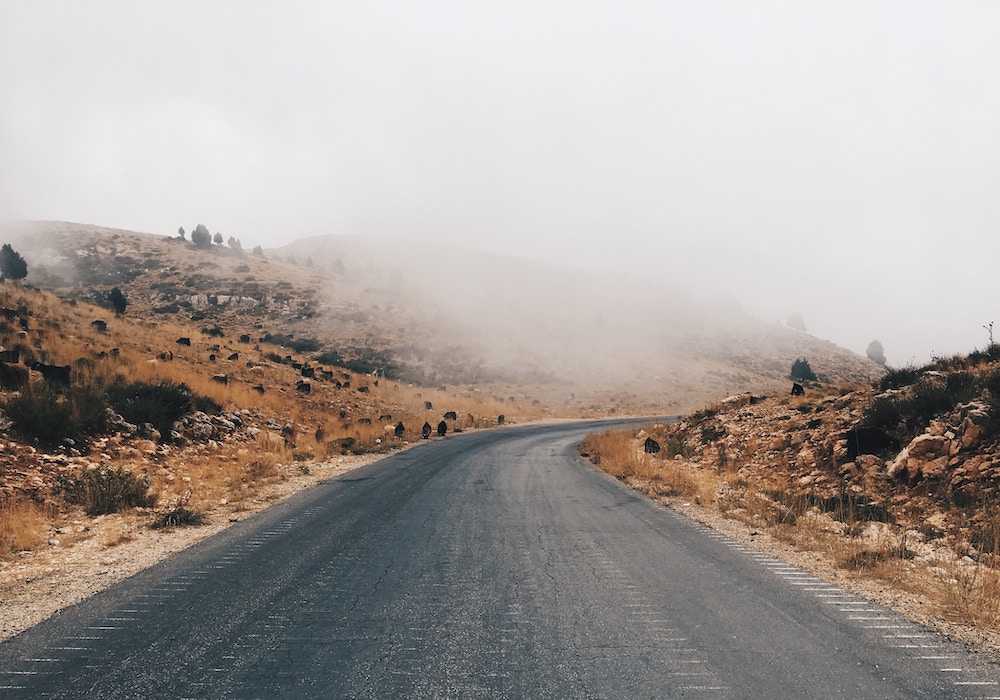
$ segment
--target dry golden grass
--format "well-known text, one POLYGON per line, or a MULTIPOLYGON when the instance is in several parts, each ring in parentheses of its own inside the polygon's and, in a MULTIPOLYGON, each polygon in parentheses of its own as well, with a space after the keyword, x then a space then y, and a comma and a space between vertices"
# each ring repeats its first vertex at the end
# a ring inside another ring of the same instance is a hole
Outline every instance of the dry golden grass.
POLYGON ((844 523, 810 505, 806 497, 778 500, 767 484, 739 477, 736 460, 721 460, 718 445, 703 448, 700 463, 668 456, 666 449, 658 454, 645 454, 642 448, 644 437, 627 430, 613 430, 587 436, 580 446, 580 451, 601 469, 655 498, 682 499, 713 508, 727 517, 744 523, 753 530, 762 530, 796 550, 820 553, 834 568, 855 581, 874 582, 922 601, 922 611, 957 624, 1000 632, 1000 557, 988 555, 978 562, 940 542, 936 557, 916 559, 914 551, 923 543, 923 535, 896 525, 852 520, 850 511, 844 523))
MULTIPOLYGON (((101 387, 116 381, 185 384, 194 394, 212 399, 226 411, 249 411, 250 424, 260 429, 255 440, 244 434, 235 439, 170 448, 166 457, 149 442, 148 446, 125 440, 114 457, 90 455, 101 462, 151 479, 151 492, 159 497, 157 512, 179 506, 206 511, 224 502, 237 509, 257 498, 268 485, 309 469, 309 459, 323 460, 349 453, 382 453, 419 439, 425 420, 435 429, 447 411, 455 411, 457 419, 447 421, 448 432, 493 426, 501 413, 513 422, 540 417, 543 409, 471 389, 460 395, 438 389, 418 387, 329 367, 339 380, 350 382, 350 388, 338 390, 333 383, 311 379, 312 392, 306 396, 295 390, 302 375, 289 364, 273 361, 274 354, 286 354, 281 348, 236 342, 239 334, 253 330, 227 328, 227 337, 212 337, 188 326, 126 315, 119 318, 106 309, 82 302, 67 303, 52 294, 9 283, 0 284, 0 307, 27 309, 28 329, 0 319, 0 346, 21 348, 25 364, 37 359, 50 364, 71 365, 74 384, 101 387), (91 323, 96 319, 106 320, 108 332, 99 332, 91 323), (402 420, 405 434, 397 439, 393 429, 402 420), (229 376, 227 385, 213 380, 215 373, 229 376), (180 337, 190 337, 191 346, 176 343, 180 337), (265 388, 263 395, 254 389, 257 384, 265 388)), ((76 509, 61 503, 55 490, 48 495, 56 510, 44 512, 26 503, 11 501, 3 511, 4 553, 45 543, 45 527, 53 527, 58 510, 78 516, 76 509)), ((121 513, 122 527, 94 530, 103 546, 113 546, 132 537, 134 518, 149 520, 149 514, 121 513)))
POLYGON ((7 558, 21 551, 30 551, 38 548, 47 542, 46 531, 49 521, 49 515, 43 507, 32 501, 18 498, 9 498, 0 503, 0 559, 7 558))
POLYGON ((658 455, 645 453, 641 441, 637 441, 633 432, 629 430, 609 430, 601 433, 588 435, 580 445, 580 451, 590 459, 594 464, 613 476, 661 496, 671 495, 692 499, 701 506, 714 504, 721 479, 715 472, 698 467, 679 459, 663 459, 658 455))

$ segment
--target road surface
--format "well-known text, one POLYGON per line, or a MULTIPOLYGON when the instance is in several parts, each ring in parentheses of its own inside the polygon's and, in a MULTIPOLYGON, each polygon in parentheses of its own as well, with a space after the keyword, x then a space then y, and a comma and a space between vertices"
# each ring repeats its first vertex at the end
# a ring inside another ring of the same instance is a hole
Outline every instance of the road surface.
POLYGON ((1000 696, 998 668, 905 619, 716 533, 637 495, 578 459, 575 447, 592 425, 519 426, 434 440, 311 489, 214 536, 0 645, 0 698, 132 698, 980 698, 1000 696))

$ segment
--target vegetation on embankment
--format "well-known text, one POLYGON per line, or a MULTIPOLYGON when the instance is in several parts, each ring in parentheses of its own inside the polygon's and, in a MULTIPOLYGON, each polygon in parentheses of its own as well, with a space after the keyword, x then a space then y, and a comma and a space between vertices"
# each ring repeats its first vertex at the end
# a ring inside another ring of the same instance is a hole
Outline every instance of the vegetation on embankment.
POLYGON ((8 280, 0 288, 0 442, 0 561, 42 548, 67 545, 70 529, 78 540, 87 536, 89 519, 109 514, 138 515, 152 528, 204 523, 221 503, 231 508, 253 501, 269 485, 343 455, 383 453, 424 438, 423 425, 432 426, 430 437, 494 425, 502 413, 509 422, 538 417, 542 408, 469 392, 463 394, 411 385, 324 364, 310 354, 253 342, 254 327, 214 326, 205 330, 123 315, 80 301, 67 301, 8 280))
POLYGON ((745 525, 750 532, 765 533, 796 549, 820 554, 835 574, 849 582, 874 582, 913 603, 905 612, 947 620, 1000 634, 1000 347, 992 345, 985 351, 938 360, 926 366, 892 370, 870 385, 811 385, 803 396, 763 397, 739 395, 686 417, 676 424, 654 424, 640 431, 611 431, 586 437, 579 449, 598 467, 648 495, 671 504, 693 503, 745 525))

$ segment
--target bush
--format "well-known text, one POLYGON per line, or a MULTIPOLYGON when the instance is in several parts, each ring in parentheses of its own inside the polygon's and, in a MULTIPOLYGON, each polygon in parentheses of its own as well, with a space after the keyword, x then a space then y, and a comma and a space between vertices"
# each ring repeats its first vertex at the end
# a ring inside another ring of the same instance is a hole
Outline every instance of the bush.
POLYGON ((811 381, 817 380, 817 377, 811 368, 807 360, 803 358, 799 358, 793 363, 790 374, 791 378, 796 380, 811 381))
POLYGON ((885 429, 892 429, 897 427, 901 421, 902 417, 896 399, 892 397, 880 396, 875 398, 871 405, 865 408, 863 414, 863 422, 866 427, 885 429))
POLYGON ((211 247, 212 241, 212 237, 207 228, 202 224, 198 224, 194 230, 190 233, 191 240, 194 245, 201 248, 207 248, 211 247))
POLYGON ((0 249, 0 278, 5 278, 13 280, 20 280, 27 276, 27 265, 23 257, 16 251, 12 247, 9 243, 5 243, 0 249))
POLYGON ((182 417, 193 410, 194 402, 194 394, 186 385, 173 383, 168 381, 156 382, 135 382, 127 383, 120 379, 108 387, 107 394, 112 407, 127 421, 139 425, 150 423, 160 432, 162 441, 168 439, 174 423, 182 417))
POLYGON ((924 368, 916 368, 912 366, 898 369, 890 368, 884 376, 880 379, 879 385, 880 391, 887 391, 892 389, 896 389, 912 385, 924 372, 924 368))
POLYGON ((108 428, 107 397, 97 386, 72 386, 60 393, 45 384, 31 385, 20 394, 9 399, 5 407, 6 414, 13 423, 13 430, 23 438, 50 447, 62 445, 67 439, 81 441, 88 437, 106 432, 108 428))
POLYGON ((83 506, 86 513, 92 516, 114 513, 133 507, 150 507, 155 504, 156 496, 149 493, 151 483, 148 477, 139 477, 124 469, 105 468, 84 470, 76 477, 60 479, 59 488, 66 500, 71 503, 83 506))
POLYGON ((319 350, 321 346, 318 340, 307 338, 301 338, 297 339, 290 335, 266 333, 261 339, 262 342, 285 347, 290 348, 297 352, 315 352, 319 350))
POLYGON ((177 527, 198 526, 205 524, 206 520, 206 516, 204 512, 191 510, 183 506, 178 506, 158 517, 150 526, 154 529, 160 529, 177 527))

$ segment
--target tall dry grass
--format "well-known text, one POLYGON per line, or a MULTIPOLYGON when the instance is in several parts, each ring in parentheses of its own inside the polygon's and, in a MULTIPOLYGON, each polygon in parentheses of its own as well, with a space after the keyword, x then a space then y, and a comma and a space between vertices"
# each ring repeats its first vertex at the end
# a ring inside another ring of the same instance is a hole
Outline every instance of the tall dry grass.
POLYGON ((47 541, 46 532, 49 521, 49 514, 41 505, 26 499, 9 497, 0 501, 0 559, 8 558, 20 551, 31 551, 39 548, 47 541))
POLYGON ((715 502, 720 483, 720 476, 709 469, 704 469, 680 459, 665 459, 658 454, 644 453, 642 441, 636 440, 634 432, 627 430, 608 430, 603 432, 590 434, 581 442, 580 451, 597 466, 611 475, 643 490, 650 491, 659 496, 677 496, 691 499, 701 505, 709 506, 715 502))
POLYGON ((772 536, 798 550, 817 552, 853 579, 876 582, 921 600, 925 612, 956 623, 1000 632, 1000 515, 994 529, 987 528, 977 549, 942 542, 934 558, 917 558, 915 552, 924 542, 926 535, 889 522, 869 522, 860 510, 849 507, 838 513, 822 512, 806 494, 785 497, 770 490, 766 484, 740 478, 737 458, 723 458, 721 444, 706 445, 695 462, 684 457, 676 458, 670 452, 680 453, 680 448, 649 455, 643 451, 643 440, 630 430, 613 430, 588 435, 580 445, 580 452, 601 469, 654 497, 674 497, 692 500, 772 536))

